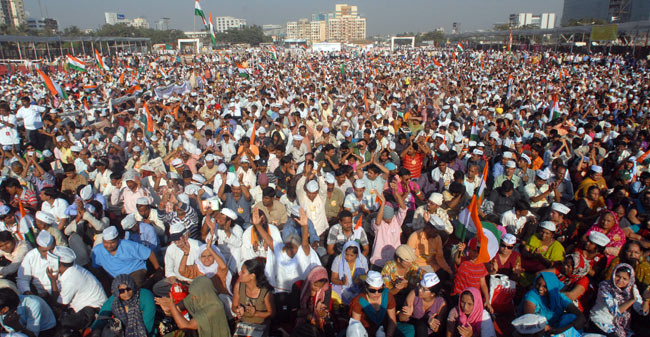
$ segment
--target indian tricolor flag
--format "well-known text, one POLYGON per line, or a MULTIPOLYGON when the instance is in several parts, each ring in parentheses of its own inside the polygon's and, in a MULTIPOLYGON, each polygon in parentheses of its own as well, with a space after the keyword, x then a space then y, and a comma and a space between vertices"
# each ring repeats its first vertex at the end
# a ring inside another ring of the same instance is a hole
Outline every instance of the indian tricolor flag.
POLYGON ((360 214, 358 219, 353 230, 355 240, 360 240, 363 230, 363 226, 362 228, 363 222, 363 216, 360 214))
POLYGON ((559 117, 559 95, 557 94, 553 94, 552 96, 552 100, 551 105, 549 109, 549 113, 548 120, 551 121, 554 119, 559 117))
POLYGON ((105 65, 102 57, 96 49, 95 50, 95 59, 97 64, 100 69, 107 72, 111 70, 110 69, 107 65, 105 65))
POLYGON ((457 48, 460 53, 462 53, 464 51, 464 47, 462 45, 460 41, 457 44, 457 48))
POLYGON ((237 64, 237 66, 239 74, 240 77, 249 78, 250 76, 250 72, 248 67, 244 64, 237 64))
POLYGON ((68 98, 66 93, 62 90, 61 86, 56 83, 46 74, 40 70, 36 69, 37 72, 43 81, 45 85, 53 96, 58 96, 63 99, 67 99, 68 98))
POLYGON ((470 205, 459 214, 459 221, 465 226, 466 230, 477 233, 476 234, 479 245, 479 254, 476 263, 486 263, 490 261, 491 257, 488 248, 488 239, 482 225, 478 212, 479 204, 476 196, 473 196, 470 205))
POLYGON ((86 68, 85 63, 75 57, 68 54, 66 57, 67 64, 69 69, 73 69, 79 71, 85 72, 86 68))
POLYGON ((479 131, 475 121, 472 124, 471 130, 470 133, 470 140, 472 140, 478 142, 480 137, 479 135, 479 131))
POLYGON ((278 60, 277 50, 275 46, 272 46, 271 49, 271 55, 273 59, 274 60, 278 60))

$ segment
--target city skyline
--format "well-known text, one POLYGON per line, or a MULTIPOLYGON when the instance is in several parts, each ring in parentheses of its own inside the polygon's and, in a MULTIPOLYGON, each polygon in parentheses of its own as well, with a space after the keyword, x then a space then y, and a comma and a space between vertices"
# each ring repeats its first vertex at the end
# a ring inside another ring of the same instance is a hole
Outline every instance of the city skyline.
MULTIPOLYGON (((542 2, 530 0, 467 0, 447 1, 407 0, 399 2, 384 0, 334 1, 319 1, 273 0, 269 1, 255 0, 236 1, 228 0, 201 0, 201 5, 206 13, 211 11, 213 16, 230 16, 244 19, 251 25, 277 24, 284 25, 290 21, 296 21, 302 18, 310 19, 313 13, 331 12, 336 4, 345 3, 358 6, 359 15, 367 19, 367 36, 393 34, 404 32, 427 32, 442 26, 449 33, 453 22, 460 22, 462 31, 473 31, 481 29, 491 29, 495 23, 508 21, 509 14, 523 12, 539 13, 544 12, 555 13, 559 24, 562 14, 563 0, 549 0, 542 2)), ((76 0, 57 0, 56 6, 51 3, 43 3, 43 16, 37 0, 24 0, 27 16, 36 18, 47 15, 58 20, 60 29, 74 25, 82 29, 96 29, 104 24, 104 12, 113 12, 124 14, 129 18, 144 17, 152 24, 162 17, 170 17, 170 28, 191 31, 194 27, 194 19, 193 12, 194 0, 140 0, 136 2, 123 0, 117 0, 110 2, 95 0, 80 1, 76 0), (75 11, 68 10, 74 6, 75 11)), ((197 30, 202 27, 197 22, 197 30)))

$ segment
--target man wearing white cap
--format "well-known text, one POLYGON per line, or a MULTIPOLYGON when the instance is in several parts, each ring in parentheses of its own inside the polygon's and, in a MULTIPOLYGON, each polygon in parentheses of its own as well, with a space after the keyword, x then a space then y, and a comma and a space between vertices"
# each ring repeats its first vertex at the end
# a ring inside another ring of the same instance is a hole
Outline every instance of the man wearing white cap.
POLYGON ((122 179, 126 186, 121 187, 119 190, 114 190, 111 196, 111 204, 115 205, 121 202, 123 203, 122 214, 131 214, 137 212, 137 205, 136 203, 137 199, 142 197, 147 198, 151 203, 153 200, 151 194, 148 190, 142 187, 139 182, 139 175, 136 171, 130 170, 123 173, 122 179))
MULTIPOLYGON (((56 227, 56 218, 51 214, 46 212, 36 211, 35 219, 33 223, 38 231, 46 231, 54 237, 57 246, 68 246, 67 237, 56 227)), ((32 217, 20 219, 22 221, 31 221, 32 217)))
POLYGON ((125 235, 124 239, 139 243, 150 249, 156 254, 160 253, 159 240, 152 226, 144 222, 137 221, 134 214, 129 214, 121 220, 121 225, 125 235))
POLYGON ((184 256, 187 258, 186 265, 193 265, 196 263, 195 258, 199 255, 199 251, 201 244, 198 240, 193 239, 189 237, 189 232, 182 222, 172 222, 169 231, 169 241, 172 243, 166 248, 164 259, 165 265, 164 274, 165 278, 155 283, 152 291, 157 296, 168 296, 171 285, 180 281, 191 282, 191 279, 185 277, 180 274, 180 263, 184 256))
POLYGON ((312 162, 305 163, 303 176, 297 181, 296 190, 297 199, 300 205, 306 212, 309 218, 313 223, 318 235, 321 236, 321 242, 325 239, 322 235, 326 232, 329 226, 325 209, 325 201, 327 198, 327 187, 322 177, 317 177, 312 162))
POLYGON ((64 311, 58 320, 63 327, 75 330, 82 330, 88 327, 95 320, 95 316, 107 298, 101 285, 94 275, 84 268, 75 264, 76 255, 73 250, 67 247, 56 246, 52 253, 59 259, 59 267, 57 271, 48 270, 47 273, 50 279, 52 286, 52 297, 64 307, 64 311))
POLYGON ((101 267, 113 278, 121 274, 129 274, 139 286, 142 286, 147 276, 147 268, 146 261, 150 262, 156 274, 162 271, 154 252, 150 249, 138 243, 132 241, 120 239, 118 230, 113 225, 103 230, 102 235, 103 243, 92 248, 92 258, 93 266, 97 268, 101 267))
POLYGON ((160 238, 164 237, 166 228, 163 222, 159 216, 158 209, 151 207, 150 200, 145 197, 141 197, 136 200, 137 211, 134 215, 136 221, 141 222, 148 224, 152 226, 156 234, 160 238))
POLYGON ((548 184, 549 175, 546 171, 538 170, 535 177, 534 182, 529 183, 524 187, 524 191, 530 202, 531 209, 535 212, 537 212, 542 208, 549 206, 552 201, 560 202, 561 193, 554 193, 558 185, 557 183, 548 184))
POLYGON ((211 153, 208 153, 205 157, 205 165, 201 167, 198 171, 207 181, 212 181, 218 172, 218 167, 215 163, 215 159, 216 159, 215 155, 211 153))
POLYGON ((504 181, 507 180, 511 181, 516 189, 523 185, 521 177, 515 175, 516 165, 514 160, 507 160, 504 165, 504 169, 502 174, 496 177, 494 183, 493 188, 497 188, 501 186, 504 181))
POLYGON ((36 238, 37 247, 29 251, 25 256, 18 270, 18 275, 16 280, 18 288, 21 294, 37 294, 40 296, 45 296, 51 292, 51 284, 46 271, 49 265, 48 260, 48 252, 51 252, 55 247, 55 239, 46 231, 41 231, 36 238))
POLYGON ((303 162, 305 159, 305 155, 310 151, 304 141, 304 137, 299 134, 297 134, 290 137, 292 140, 287 146, 286 155, 290 155, 298 162, 303 162))
POLYGON ((336 178, 332 172, 327 172, 324 176, 324 180, 327 187, 327 195, 326 199, 325 204, 326 215, 329 223, 332 223, 336 221, 341 210, 345 199, 345 194, 340 188, 336 187, 336 178))
POLYGON ((425 228, 428 222, 427 218, 434 215, 437 216, 444 225, 440 230, 447 234, 452 234, 453 228, 446 210, 442 207, 443 201, 443 194, 434 192, 429 197, 426 205, 419 206, 415 211, 411 227, 415 230, 419 230, 425 228))

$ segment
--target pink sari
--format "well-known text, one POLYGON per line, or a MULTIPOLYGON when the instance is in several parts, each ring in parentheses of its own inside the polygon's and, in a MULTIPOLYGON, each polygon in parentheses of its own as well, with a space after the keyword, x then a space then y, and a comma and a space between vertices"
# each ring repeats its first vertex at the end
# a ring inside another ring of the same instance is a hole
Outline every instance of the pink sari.
MULTIPOLYGON (((602 233, 606 235, 610 240, 609 244, 604 248, 618 248, 620 253, 620 249, 625 245, 626 239, 625 234, 619 225, 619 221, 618 217, 615 212, 610 211, 606 211, 601 215, 593 226, 586 232, 585 237, 588 237, 591 232, 594 231, 602 233), (606 233, 605 232, 600 225, 603 217, 606 213, 613 215, 615 221, 615 225, 606 233)), ((607 265, 618 255, 613 255, 605 253, 605 255, 607 258, 607 265)))

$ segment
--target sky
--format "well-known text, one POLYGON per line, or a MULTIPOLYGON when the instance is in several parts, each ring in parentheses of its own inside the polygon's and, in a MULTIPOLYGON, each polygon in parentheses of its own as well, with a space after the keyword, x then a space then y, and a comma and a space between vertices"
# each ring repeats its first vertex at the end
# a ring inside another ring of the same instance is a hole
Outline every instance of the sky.
MULTIPOLYGON (((560 22, 563 4, 563 0, 358 0, 347 4, 358 6, 359 14, 367 19, 367 35, 394 34, 405 32, 427 32, 442 26, 449 33, 453 22, 460 22, 462 32, 473 31, 481 29, 491 29, 494 23, 508 21, 509 14, 524 12, 535 13, 556 13, 556 25, 560 22)), ((129 18, 144 16, 152 26, 161 17, 171 17, 170 27, 186 31, 193 30, 194 22, 194 0, 41 0, 23 0, 29 17, 40 17, 47 16, 57 19, 61 29, 74 25, 83 29, 100 27, 104 22, 104 12, 117 12, 129 18)), ((200 0, 201 6, 207 15, 210 10, 213 16, 230 16, 246 19, 249 25, 278 24, 284 25, 288 21, 296 21, 301 18, 311 19, 311 14, 321 12, 333 12, 336 3, 346 3, 342 1, 317 0, 200 0)), ((197 27, 201 26, 197 20, 197 27)))

